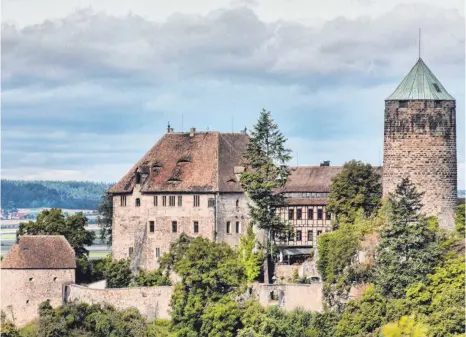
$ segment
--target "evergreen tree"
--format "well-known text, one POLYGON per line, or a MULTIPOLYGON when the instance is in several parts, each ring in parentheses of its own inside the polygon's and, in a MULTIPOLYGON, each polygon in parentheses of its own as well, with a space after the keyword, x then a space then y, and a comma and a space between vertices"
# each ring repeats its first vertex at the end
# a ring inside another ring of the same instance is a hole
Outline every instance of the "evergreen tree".
MULTIPOLYGON (((277 124, 272 120, 270 112, 264 109, 261 113, 257 123, 251 132, 250 140, 244 158, 245 171, 241 176, 241 184, 251 201, 249 205, 252 224, 266 231, 267 235, 265 246, 268 252, 271 247, 272 237, 274 233, 281 233, 286 229, 286 225, 277 215, 275 209, 277 205, 283 204, 284 199, 282 194, 277 191, 286 184, 289 174, 288 168, 286 164, 291 158, 290 154, 290 150, 285 148, 286 139, 280 131, 277 124)), ((269 282, 268 263, 270 256, 267 252, 264 269, 266 282, 269 282)))
POLYGON ((435 218, 427 218, 420 214, 422 193, 417 192, 413 184, 405 177, 397 187, 395 193, 388 196, 388 210, 387 222, 381 232, 381 236, 376 255, 376 285, 381 293, 389 297, 400 298, 404 295, 406 286, 424 280, 426 276, 439 261, 440 255, 440 247, 438 243, 438 225, 435 218))
POLYGON ((358 211, 362 209, 365 216, 369 216, 375 214, 381 206, 381 177, 370 164, 365 164, 360 161, 353 160, 344 164, 343 170, 334 178, 332 184, 328 202, 327 210, 336 215, 337 222, 353 223, 358 211))

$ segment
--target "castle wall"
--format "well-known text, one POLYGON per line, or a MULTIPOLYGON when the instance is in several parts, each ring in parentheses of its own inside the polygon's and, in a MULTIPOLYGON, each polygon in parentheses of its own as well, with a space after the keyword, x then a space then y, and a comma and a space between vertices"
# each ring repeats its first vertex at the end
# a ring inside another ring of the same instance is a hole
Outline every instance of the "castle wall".
POLYGON ((246 195, 243 193, 226 193, 222 194, 219 194, 217 201, 217 231, 216 242, 225 242, 233 247, 239 244, 240 240, 240 236, 246 233, 250 218, 246 195), (227 222, 230 222, 230 233, 227 232, 227 222), (238 222, 239 227, 236 226, 238 222))
POLYGON ((0 289, 1 295, 1 309, 7 316, 7 318, 14 322, 17 326, 22 327, 35 318, 39 317, 38 312, 39 304, 49 299, 52 306, 55 307, 62 305, 63 295, 63 286, 75 282, 75 269, 0 269, 0 273, 1 285, 0 289))
POLYGON ((386 101, 385 116, 384 139, 383 186, 384 197, 395 190, 402 178, 407 177, 415 184, 419 192, 425 192, 422 201, 424 205, 422 210, 426 215, 439 217, 439 221, 441 228, 454 228, 453 211, 456 204, 457 194, 457 174, 455 101, 441 101, 440 106, 434 101, 409 101, 406 108, 399 108, 399 101, 386 101))
POLYGON ((68 287, 67 296, 67 301, 85 302, 89 304, 106 303, 120 310, 127 309, 132 307, 138 309, 141 314, 149 320, 157 318, 167 319, 170 318, 170 303, 173 287, 169 286, 140 287, 132 288, 96 289, 88 288, 74 284, 68 287))
POLYGON ((292 311, 300 308, 306 311, 317 312, 323 312, 323 290, 321 281, 310 284, 275 284, 271 285, 261 284, 253 284, 253 290, 260 304, 265 307, 273 305, 277 305, 286 311, 292 311))
POLYGON ((192 237, 201 236, 214 240, 214 220, 215 212, 213 207, 208 207, 208 199, 216 198, 214 194, 199 194, 199 207, 194 207, 194 194, 141 194, 137 185, 132 194, 126 194, 126 206, 121 206, 120 195, 114 195, 113 232, 112 254, 115 259, 129 258, 130 252, 130 247, 133 252, 137 250, 137 237, 143 237, 139 265, 144 269, 153 269, 157 267, 159 259, 163 254, 169 251, 170 244, 178 239, 182 232, 192 237), (169 206, 170 196, 175 196, 175 206, 169 206), (177 232, 173 233, 172 224, 175 220, 177 224, 177 232), (198 232, 194 233, 194 221, 198 222, 198 232), (154 221, 154 233, 150 228, 150 221, 154 221), (178 196, 182 197, 182 204, 178 207, 178 196), (136 198, 140 198, 140 206, 136 207, 136 198), (154 205, 154 196, 157 196, 157 206, 154 205), (163 206, 163 199, 166 195, 166 206, 163 206))

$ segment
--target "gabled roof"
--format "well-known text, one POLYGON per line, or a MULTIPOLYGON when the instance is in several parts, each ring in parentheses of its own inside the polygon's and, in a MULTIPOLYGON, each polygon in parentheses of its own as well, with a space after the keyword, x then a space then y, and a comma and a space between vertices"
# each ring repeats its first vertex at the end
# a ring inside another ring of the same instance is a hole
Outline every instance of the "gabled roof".
POLYGON ((420 57, 417 62, 408 74, 396 89, 386 100, 455 100, 446 90, 420 57))
POLYGON ((10 250, 0 265, 2 269, 71 269, 76 268, 75 252, 63 235, 25 235, 19 237, 18 241, 10 250))
POLYGON ((141 185, 141 192, 241 192, 242 188, 234 173, 234 167, 241 165, 242 155, 246 149, 249 139, 247 134, 239 133, 195 132, 194 134, 169 132, 164 135, 131 169, 122 179, 109 190, 110 193, 131 193, 136 183, 136 170, 142 174, 141 185))

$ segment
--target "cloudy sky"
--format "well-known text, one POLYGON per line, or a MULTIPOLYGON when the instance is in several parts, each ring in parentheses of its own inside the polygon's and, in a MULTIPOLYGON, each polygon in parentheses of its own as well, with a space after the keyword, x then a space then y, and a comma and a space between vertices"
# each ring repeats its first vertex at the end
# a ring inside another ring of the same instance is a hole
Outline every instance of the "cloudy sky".
POLYGON ((116 181, 164 134, 168 120, 177 132, 193 126, 200 130, 238 131, 252 126, 262 108, 270 109, 295 154, 292 164, 313 165, 327 159, 337 166, 352 158, 379 165, 382 157, 384 101, 416 62, 418 55, 418 28, 422 28, 422 57, 457 102, 459 181, 464 186, 465 119, 464 54, 465 47, 464 0, 331 0, 325 1, 293 0, 200 0, 194 1, 124 0, 3 0, 2 5, 2 176, 6 178, 116 181))

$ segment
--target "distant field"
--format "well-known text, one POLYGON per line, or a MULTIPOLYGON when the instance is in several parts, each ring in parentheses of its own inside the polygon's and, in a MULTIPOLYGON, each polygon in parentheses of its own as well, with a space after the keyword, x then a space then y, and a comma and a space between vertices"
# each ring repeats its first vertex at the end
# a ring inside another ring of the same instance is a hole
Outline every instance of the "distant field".
POLYGON ((89 258, 92 259, 97 259, 106 257, 110 252, 101 252, 91 251, 89 254, 89 258))
POLYGON ((14 233, 1 233, 0 238, 1 241, 12 241, 16 240, 16 234, 14 233))

